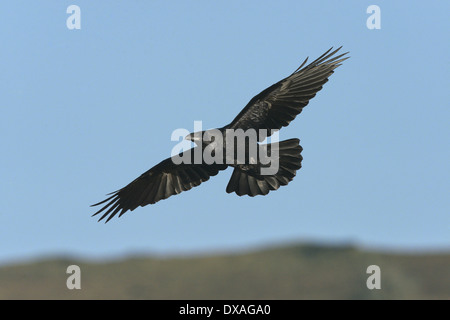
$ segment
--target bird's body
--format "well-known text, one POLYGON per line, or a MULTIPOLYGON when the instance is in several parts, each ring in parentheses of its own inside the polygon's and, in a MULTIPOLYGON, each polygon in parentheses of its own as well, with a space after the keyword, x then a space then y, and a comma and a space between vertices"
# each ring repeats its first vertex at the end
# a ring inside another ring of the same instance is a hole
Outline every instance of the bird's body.
POLYGON ((94 206, 107 202, 94 216, 104 211, 99 221, 107 217, 106 223, 119 212, 119 216, 140 206, 151 204, 197 186, 231 165, 234 169, 226 190, 229 194, 234 192, 238 195, 265 195, 272 190, 276 190, 282 185, 287 185, 293 178, 301 167, 301 147, 297 138, 264 145, 258 143, 292 121, 297 116, 328 80, 334 69, 348 57, 342 58, 346 53, 333 57, 340 48, 330 53, 331 49, 310 64, 304 67, 307 58, 295 72, 264 90, 253 98, 231 123, 221 128, 192 133, 185 138, 194 142, 197 146, 161 162, 118 191, 112 193, 110 197, 94 206))

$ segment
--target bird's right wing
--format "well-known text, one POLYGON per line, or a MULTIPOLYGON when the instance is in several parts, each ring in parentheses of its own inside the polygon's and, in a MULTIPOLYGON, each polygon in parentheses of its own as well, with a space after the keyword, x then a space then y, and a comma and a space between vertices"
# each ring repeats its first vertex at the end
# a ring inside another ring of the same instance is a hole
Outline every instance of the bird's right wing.
POLYGON ((251 99, 246 106, 227 127, 231 129, 243 129, 244 131, 250 129, 279 129, 287 125, 297 116, 328 80, 335 70, 348 57, 344 57, 346 53, 334 56, 340 49, 335 50, 330 49, 314 61, 305 66, 307 58, 302 64, 294 73, 269 87, 251 99))
MULTIPOLYGON (((213 176, 217 175, 219 171, 226 169, 228 165, 222 164, 213 164, 209 165, 203 162, 198 164, 192 163, 185 163, 175 164, 171 157, 164 160, 140 176, 123 188, 112 193, 110 197, 91 206, 96 206, 108 202, 92 216, 103 213, 99 221, 107 217, 106 223, 119 212, 119 217, 129 210, 132 211, 139 206, 145 206, 149 204, 153 204, 159 201, 188 190, 199 185, 213 176)), ((187 152, 194 163, 194 151, 202 151, 196 147, 183 152, 179 156, 186 155, 187 152)))

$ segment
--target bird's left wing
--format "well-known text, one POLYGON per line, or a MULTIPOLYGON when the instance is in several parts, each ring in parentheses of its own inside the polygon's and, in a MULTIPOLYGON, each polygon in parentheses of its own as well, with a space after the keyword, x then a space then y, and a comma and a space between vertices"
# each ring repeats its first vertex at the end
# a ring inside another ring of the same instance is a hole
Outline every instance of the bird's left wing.
POLYGON ((294 73, 269 87, 251 99, 246 106, 226 128, 247 130, 250 129, 279 129, 284 126, 286 126, 297 116, 328 80, 334 71, 347 57, 343 57, 346 53, 337 56, 333 56, 341 49, 339 48, 331 52, 332 48, 307 66, 304 66, 308 59, 306 59, 303 63, 294 73))
MULTIPOLYGON (((149 204, 153 204, 159 201, 188 190, 199 185, 213 176, 217 175, 219 171, 226 169, 227 165, 223 164, 213 164, 209 165, 203 162, 198 164, 192 163, 185 163, 175 164, 171 157, 164 160, 140 176, 123 188, 112 193, 109 193, 110 197, 91 206, 97 206, 107 202, 101 209, 96 212, 93 216, 103 213, 99 221, 107 217, 106 223, 119 212, 119 217, 129 210, 132 211, 139 206, 144 206, 149 204)), ((190 159, 194 159, 194 154, 200 147, 196 147, 183 152, 179 156, 189 153, 190 159)))

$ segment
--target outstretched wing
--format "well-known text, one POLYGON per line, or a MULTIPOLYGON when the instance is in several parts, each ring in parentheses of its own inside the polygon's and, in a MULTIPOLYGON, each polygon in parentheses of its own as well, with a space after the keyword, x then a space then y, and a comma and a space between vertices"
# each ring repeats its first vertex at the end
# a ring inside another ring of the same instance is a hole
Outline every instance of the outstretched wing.
MULTIPOLYGON (((279 129, 284 126, 286 126, 297 116, 328 80, 336 68, 342 64, 340 63, 349 57, 343 57, 346 53, 333 57, 341 48, 331 52, 332 48, 310 64, 305 67, 308 57, 294 73, 271 86, 255 96, 230 124, 225 128, 246 130, 251 128, 256 129, 279 129)), ((272 134, 268 131, 268 135, 272 134)))
POLYGON ((164 160, 143 174, 123 188, 110 194, 110 197, 91 206, 96 206, 106 202, 106 204, 92 216, 103 213, 99 221, 108 216, 106 223, 119 212, 119 217, 129 210, 132 211, 139 206, 143 206, 154 203, 197 186, 211 177, 217 175, 219 171, 226 169, 227 165, 223 164, 213 164, 209 165, 205 163, 194 164, 194 153, 200 147, 195 147, 180 154, 179 156, 185 156, 187 152, 192 162, 188 163, 175 164, 170 157, 164 160))

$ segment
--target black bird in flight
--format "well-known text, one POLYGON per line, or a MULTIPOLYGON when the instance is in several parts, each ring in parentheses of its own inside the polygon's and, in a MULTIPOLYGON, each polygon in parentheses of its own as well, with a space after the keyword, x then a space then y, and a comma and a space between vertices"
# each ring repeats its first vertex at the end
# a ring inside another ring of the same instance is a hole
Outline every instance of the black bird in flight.
MULTIPOLYGON (((235 152, 230 156, 235 158, 230 162, 225 161, 214 163, 210 163, 201 158, 200 162, 176 164, 172 157, 164 160, 146 172, 124 187, 110 194, 108 198, 91 206, 106 204, 92 216, 103 213, 99 221, 107 217, 106 223, 119 212, 119 217, 129 210, 132 211, 138 207, 156 203, 161 200, 188 190, 208 180, 229 166, 235 167, 226 190, 229 193, 235 192, 238 196, 247 195, 252 197, 256 195, 266 195, 272 190, 276 190, 281 186, 287 185, 295 176, 297 170, 301 168, 302 158, 301 154, 302 148, 299 144, 299 139, 290 139, 284 141, 265 145, 269 153, 278 152, 278 170, 274 174, 268 175, 261 174, 261 169, 268 166, 262 163, 261 158, 250 160, 249 146, 244 146, 245 154, 245 162, 237 162, 235 152)), ((297 116, 328 80, 338 66, 349 57, 344 57, 347 53, 335 55, 341 48, 334 50, 330 49, 314 61, 305 66, 308 58, 289 76, 272 85, 251 99, 245 107, 230 124, 218 129, 212 129, 221 132, 224 136, 224 141, 229 129, 246 131, 250 129, 258 130, 264 129, 268 130, 267 136, 287 125, 297 116)), ((196 146, 179 154, 178 156, 194 156, 195 152, 205 150, 215 139, 204 139, 212 130, 192 133, 185 138, 194 142, 196 146)), ((258 145, 256 141, 262 141, 266 137, 257 135, 256 140, 249 139, 248 145, 252 143, 258 145)))

